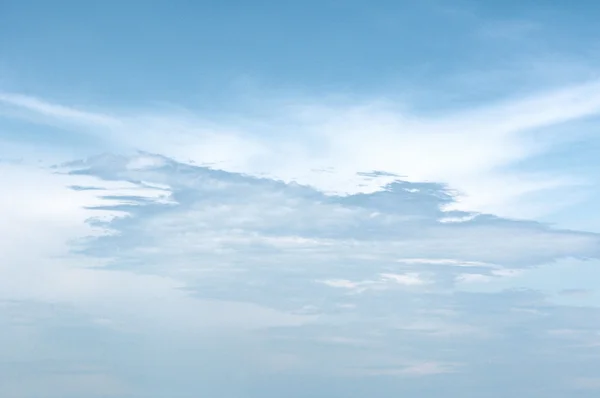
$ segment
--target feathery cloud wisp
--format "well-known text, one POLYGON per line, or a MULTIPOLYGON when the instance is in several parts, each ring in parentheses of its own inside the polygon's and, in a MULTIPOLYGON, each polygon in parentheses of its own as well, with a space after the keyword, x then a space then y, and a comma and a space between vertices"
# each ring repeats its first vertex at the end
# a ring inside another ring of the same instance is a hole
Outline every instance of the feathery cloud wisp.
POLYGON ((568 138, 549 131, 540 134, 537 130, 595 115, 600 111, 599 82, 589 83, 446 115, 429 116, 407 111, 393 104, 379 101, 354 104, 338 104, 298 101, 274 107, 266 117, 235 117, 217 120, 207 115, 167 111, 160 113, 135 112, 127 114, 111 112, 98 114, 14 94, 1 94, 0 101, 4 106, 17 107, 39 122, 62 121, 76 126, 75 134, 85 131, 107 138, 121 146, 159 153, 181 160, 213 165, 224 170, 268 176, 311 185, 328 192, 371 192, 397 178, 391 175, 367 176, 356 173, 380 171, 404 176, 406 180, 443 182, 464 195, 452 207, 515 217, 536 217, 573 201, 573 188, 585 181, 566 172, 559 174, 542 170, 524 171, 517 166, 522 162, 540 155, 568 139, 591 139, 579 136, 568 138), (554 197, 552 203, 544 202, 534 195, 552 190, 554 197))

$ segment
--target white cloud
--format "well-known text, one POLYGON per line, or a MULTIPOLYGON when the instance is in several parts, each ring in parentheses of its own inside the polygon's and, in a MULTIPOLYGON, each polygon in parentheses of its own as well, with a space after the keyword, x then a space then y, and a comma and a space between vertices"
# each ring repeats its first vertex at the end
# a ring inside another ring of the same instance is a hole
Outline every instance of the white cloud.
MULTIPOLYGON (((33 97, 14 93, 0 93, 0 102, 4 103, 17 109, 26 109, 48 118, 62 120, 79 124, 92 125, 96 125, 104 127, 113 127, 119 124, 119 120, 110 116, 91 112, 83 111, 70 107, 57 104, 53 104, 33 97)), ((8 107, 5 111, 10 110, 8 107)))
MULTIPOLYGON (((67 376, 46 373, 47 362, 66 371, 71 363, 95 365, 85 375, 73 377, 64 390, 73 393, 105 381, 105 395, 140 389, 135 369, 170 386, 192 380, 213 385, 218 375, 244 374, 252 381, 263 377, 342 378, 345 383, 364 378, 415 383, 446 374, 461 380, 482 369, 495 370, 481 358, 499 358, 518 368, 518 359, 535 357, 516 331, 527 321, 527 330, 541 337, 546 329, 569 326, 580 329, 586 325, 557 317, 555 308, 543 307, 548 316, 533 312, 540 307, 530 296, 499 295, 464 297, 455 289, 454 279, 461 275, 484 275, 506 279, 524 268, 570 256, 598 256, 598 235, 557 230, 532 222, 520 222, 481 215, 459 223, 440 223, 439 203, 445 203, 443 187, 435 184, 401 184, 370 195, 328 196, 309 188, 182 164, 163 157, 142 154, 134 157, 102 156, 48 170, 17 164, 1 164, 2 178, 13 194, 1 197, 1 217, 11 220, 0 232, 5 239, 0 254, 0 302, 9 303, 0 307, 0 356, 10 361, 19 360, 31 371, 21 380, 41 380, 37 385, 54 386, 67 376), (106 222, 86 225, 86 220, 100 215, 106 222)), ((579 354, 570 354, 574 361, 588 347, 550 334, 530 350, 556 350, 554 361, 567 346, 579 354)), ((13 392, 32 392, 12 383, 13 392)))
MULTIPOLYGON (((470 195, 457 208, 492 210, 502 214, 536 215, 524 206, 512 207, 522 194, 576 183, 571 176, 548 176, 543 173, 525 174, 510 166, 538 154, 538 143, 529 140, 526 131, 596 113, 595 83, 558 93, 456 115, 421 118, 383 106, 300 106, 283 109, 272 121, 209 122, 200 117, 178 114, 92 113, 19 96, 1 96, 0 100, 45 124, 50 118, 128 146, 172 155, 186 163, 147 153, 130 156, 105 155, 61 166, 53 172, 18 163, 0 163, 0 181, 11 194, 0 197, 0 237, 0 302, 43 303, 78 314, 74 324, 116 339, 129 336, 140 345, 100 341, 112 350, 102 364, 116 364, 125 357, 143 358, 149 375, 191 381, 204 368, 206 381, 224 368, 223 375, 244 371, 253 376, 288 371, 305 376, 361 376, 391 378, 445 374, 464 379, 479 371, 495 372, 498 362, 523 369, 522 362, 546 351, 556 362, 567 345, 545 331, 597 327, 592 317, 571 318, 540 293, 492 289, 500 279, 512 288, 536 266, 553 267, 560 258, 600 258, 598 234, 555 229, 535 222, 517 221, 484 214, 439 210, 455 206, 451 191, 436 183, 397 182, 377 191, 380 185, 398 178, 384 173, 356 174, 376 170, 410 176, 406 179, 442 181, 470 195), (223 172, 220 168, 258 175, 266 171, 286 181, 296 179, 317 188, 223 172), (491 294, 481 294, 464 286, 490 285, 491 294), (213 169, 190 166, 187 160, 212 164, 213 169), (194 375, 175 375, 194 368, 194 375), (322 194, 342 190, 346 195, 322 194), (170 339, 163 351, 159 345, 170 339)), ((5 318, 1 342, 3 358, 18 358, 29 346, 55 353, 70 344, 49 343, 58 333, 47 325, 56 315, 39 316, 35 310, 19 307, 19 317, 5 318), (41 329, 48 340, 37 339, 41 329)), ((73 383, 113 382, 105 367, 73 383)), ((86 358, 95 345, 73 339, 73 344, 86 358)), ((547 137, 549 147, 558 137, 547 137)))
POLYGON ((348 280, 340 279, 334 279, 330 280, 325 280, 320 282, 324 284, 331 287, 338 288, 354 289, 361 285, 359 284, 361 283, 353 282, 348 280))
POLYGON ((456 364, 449 364, 433 362, 421 362, 406 367, 402 369, 399 369, 399 373, 404 375, 417 376, 433 375, 437 374, 452 373, 456 371, 456 364))
POLYGON ((422 285, 427 284, 427 281, 421 277, 418 273, 410 272, 411 273, 400 274, 396 274, 384 273, 379 275, 384 279, 391 281, 400 285, 411 286, 418 286, 422 285))
POLYGON ((420 286, 428 284, 427 280, 423 278, 417 273, 413 272, 402 274, 383 273, 379 274, 379 279, 359 281, 353 281, 342 279, 331 279, 320 281, 322 283, 330 287, 348 289, 360 293, 370 290, 383 290, 392 288, 396 285, 408 287, 415 286, 420 286))
POLYGON ((477 274, 461 274, 456 277, 457 282, 466 283, 476 283, 489 282, 493 278, 487 275, 477 274))
MULTIPOLYGON (((455 283, 472 282, 517 275, 519 269, 547 263, 563 257, 598 256, 598 236, 594 234, 556 230, 534 222, 510 221, 482 215, 460 223, 439 223, 439 203, 445 203, 443 186, 396 183, 386 191, 367 195, 327 196, 310 188, 182 164, 168 159, 143 154, 138 157, 103 156, 65 166, 60 170, 74 172, 73 178, 103 178, 96 184, 130 184, 128 191, 109 190, 110 198, 102 201, 105 210, 125 211, 130 215, 102 226, 115 233, 85 242, 86 255, 99 257, 120 271, 90 273, 86 270, 68 271, 68 275, 77 275, 82 296, 106 289, 116 280, 130 281, 121 283, 171 295, 188 307, 188 298, 182 293, 168 293, 183 286, 207 298, 228 298, 297 311, 313 302, 313 290, 319 286, 336 287, 326 294, 342 299, 349 292, 376 295, 380 292, 408 291, 433 292, 451 288, 455 283), (153 192, 153 201, 131 197, 134 188, 153 192), (131 268, 146 276, 129 274, 131 268)), ((54 270, 53 277, 61 275, 54 270)))
MULTIPOLYGON (((461 267, 495 267, 496 265, 483 262, 473 261, 464 261, 453 259, 439 259, 417 258, 406 258, 400 259, 397 262, 409 264, 440 265, 445 265, 461 267)), ((468 221, 474 218, 470 218, 463 221, 468 221)), ((441 219, 440 222, 444 222, 441 219)))
POLYGON ((157 204, 170 205, 164 201, 164 190, 131 183, 102 181, 89 176, 69 176, 22 165, 0 164, 3 187, 11 193, 0 197, 0 216, 5 222, 0 225, 0 300, 47 302, 77 308, 95 317, 110 319, 129 327, 138 328, 144 324, 193 331, 225 327, 250 328, 301 323, 309 319, 285 314, 243 303, 198 300, 181 290, 187 286, 185 282, 161 276, 139 275, 129 271, 109 271, 102 269, 108 261, 87 256, 71 254, 72 249, 79 247, 90 237, 106 236, 111 230, 100 226, 95 227, 85 222, 93 218, 105 222, 125 216, 126 212, 118 209, 102 210, 102 206, 107 207, 127 204, 131 195, 157 204), (73 185, 84 189, 71 189, 73 185))
POLYGON ((118 114, 109 112, 97 114, 16 94, 1 94, 0 101, 5 106, 15 107, 35 115, 76 124, 78 132, 83 131, 108 137, 121 145, 163 154, 180 160, 214 164, 220 169, 253 174, 266 174, 289 181, 296 180, 329 192, 372 192, 395 178, 385 175, 377 177, 359 176, 356 172, 383 171, 406 176, 407 180, 444 182, 465 195, 452 206, 456 208, 488 212, 503 216, 532 217, 550 212, 558 206, 569 204, 571 188, 585 182, 566 171, 561 175, 540 170, 526 172, 515 167, 518 163, 543 153, 554 145, 568 139, 551 133, 534 132, 539 129, 595 115, 600 111, 600 98, 597 94, 600 83, 593 81, 588 83, 526 97, 447 115, 428 116, 410 112, 391 103, 371 102, 356 104, 299 103, 276 106, 266 118, 235 118, 219 120, 183 113, 163 112, 118 114), (531 194, 553 190, 553 203, 530 198, 531 194))
POLYGON ((447 363, 432 361, 412 361, 412 363, 397 367, 369 368, 354 370, 347 372, 355 376, 374 376, 379 377, 383 376, 392 377, 419 377, 455 373, 460 369, 461 365, 456 363, 447 363))

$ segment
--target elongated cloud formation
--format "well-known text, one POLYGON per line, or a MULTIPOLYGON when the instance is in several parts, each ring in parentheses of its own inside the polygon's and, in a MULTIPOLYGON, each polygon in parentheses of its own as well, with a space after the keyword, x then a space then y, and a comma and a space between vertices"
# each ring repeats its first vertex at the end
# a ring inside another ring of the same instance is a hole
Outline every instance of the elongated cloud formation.
MULTIPOLYGON (((492 216, 440 210, 454 199, 442 184, 395 181, 379 192, 328 196, 313 188, 181 163, 163 156, 142 153, 135 156, 106 155, 68 163, 47 171, 16 164, 2 164, 4 180, 14 191, 2 201, 2 216, 21 229, 4 226, 0 276, 3 328, 2 358, 17 358, 32 371, 20 374, 21 381, 34 378, 46 386, 57 385, 61 379, 53 376, 57 369, 82 384, 59 390, 72 396, 93 386, 112 396, 147 395, 150 386, 138 381, 137 369, 157 380, 156 387, 178 392, 219 389, 224 374, 248 374, 248 379, 235 384, 238 388, 278 391, 272 380, 294 380, 314 387, 322 377, 356 386, 373 378, 385 384, 387 391, 407 393, 423 389, 423 378, 442 377, 436 382, 451 389, 466 383, 486 383, 499 366, 511 378, 508 368, 526 371, 521 361, 546 361, 570 377, 562 382, 552 371, 539 371, 536 377, 554 375, 553 388, 567 388, 565 383, 587 375, 561 365, 569 349, 569 361, 581 361, 588 348, 573 349, 571 341, 588 345, 592 336, 583 332, 594 316, 567 316, 562 308, 548 303, 544 295, 529 291, 500 291, 493 293, 466 293, 463 286, 509 280, 532 268, 571 257, 600 258, 599 234, 559 230, 534 222, 508 220, 492 216), (54 323, 77 326, 78 342, 57 341, 54 323), (38 355, 28 355, 15 341, 35 346, 54 359, 46 370, 38 355), (574 329, 566 340, 562 330, 574 329), (464 221, 445 222, 450 216, 464 221), (149 358, 143 366, 137 358, 149 358)), ((17 393, 32 395, 7 369, 4 383, 17 393)), ((226 390, 233 398, 240 392, 226 390)))
MULTIPOLYGON (((562 272, 564 262, 578 261, 570 272, 589 271, 600 259, 599 234, 555 228, 538 222, 509 219, 502 215, 532 217, 552 210, 571 199, 565 191, 582 182, 568 172, 521 168, 521 164, 565 142, 558 125, 596 114, 598 105, 593 84, 443 116, 420 116, 390 103, 330 104, 286 103, 258 116, 211 118, 183 112, 92 112, 19 95, 2 94, 0 112, 14 124, 36 130, 36 134, 63 134, 60 155, 50 146, 35 150, 44 160, 60 158, 65 162, 50 168, 34 167, 30 153, 25 161, 0 162, 0 181, 9 195, 1 196, 0 255, 0 355, 6 359, 0 381, 13 395, 31 396, 65 383, 56 372, 73 376, 60 393, 74 397, 92 388, 105 396, 184 396, 191 391, 220 391, 224 397, 262 396, 251 391, 288 392, 286 380, 308 386, 302 392, 358 397, 361 384, 384 386, 384 393, 439 395, 439 391, 467 386, 478 392, 498 377, 513 381, 533 367, 539 370, 514 390, 550 378, 553 391, 570 391, 578 380, 587 380, 598 365, 586 356, 595 342, 588 330, 598 327, 594 296, 575 277, 544 285, 532 284, 528 278, 550 268, 562 272), (69 138, 79 137, 77 152, 122 151, 75 161, 69 151, 69 138), (576 298, 587 308, 561 307, 571 292, 586 290, 576 298), (523 199, 523 195, 542 194, 554 189, 553 202, 523 199), (231 374, 248 376, 233 384, 223 378, 231 374), (433 377, 438 390, 426 391, 433 377), (36 389, 26 387, 37 379, 36 389)), ((29 145, 8 132, 2 140, 18 149, 29 145)), ((575 139, 593 141, 583 134, 575 139)))
POLYGON ((392 181, 395 177, 380 175, 377 179, 356 175, 361 172, 382 171, 403 176, 410 181, 431 181, 447 183, 464 196, 453 207, 510 216, 533 217, 570 203, 573 199, 573 188, 585 181, 566 172, 559 174, 534 169, 527 171, 514 167, 521 162, 542 155, 555 145, 570 139, 592 139, 579 134, 567 137, 554 130, 539 130, 595 115, 600 110, 599 83, 594 81, 589 83, 456 113, 439 116, 420 115, 388 102, 345 104, 298 102, 264 103, 272 109, 261 116, 231 117, 227 119, 193 115, 183 112, 93 113, 20 95, 2 93, 3 112, 22 117, 26 116, 43 123, 62 123, 63 128, 74 128, 77 132, 102 137, 115 145, 161 153, 179 160, 210 164, 229 171, 263 175, 309 184, 327 192, 371 192, 392 181), (534 195, 553 190, 554 201, 543 203, 534 195))

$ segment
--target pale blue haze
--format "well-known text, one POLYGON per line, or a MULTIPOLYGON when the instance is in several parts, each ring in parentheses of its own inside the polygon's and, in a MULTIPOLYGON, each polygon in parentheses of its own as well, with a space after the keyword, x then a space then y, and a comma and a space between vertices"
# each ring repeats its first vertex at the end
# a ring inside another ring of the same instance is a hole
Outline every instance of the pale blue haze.
POLYGON ((468 398, 594 398, 600 395, 600 46, 600 5, 594 2, 470 1, 99 1, 3 0, 0 9, 0 398, 190 398, 194 397, 263 398, 463 397, 468 398))

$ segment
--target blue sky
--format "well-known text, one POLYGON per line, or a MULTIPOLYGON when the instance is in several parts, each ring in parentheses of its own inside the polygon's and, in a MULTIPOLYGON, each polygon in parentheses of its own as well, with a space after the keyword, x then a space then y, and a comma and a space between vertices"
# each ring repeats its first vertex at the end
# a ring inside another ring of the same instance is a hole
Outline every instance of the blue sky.
POLYGON ((597 3, 484 2, 453 1, 153 2, 4 1, 0 9, 0 306, 0 396, 9 398, 86 397, 143 398, 218 396, 223 398, 449 396, 486 398, 515 397, 596 397, 600 392, 600 293, 595 282, 600 276, 600 182, 598 175, 600 92, 597 3))

